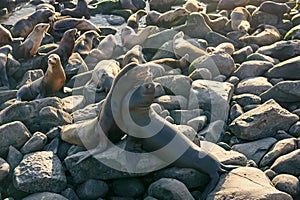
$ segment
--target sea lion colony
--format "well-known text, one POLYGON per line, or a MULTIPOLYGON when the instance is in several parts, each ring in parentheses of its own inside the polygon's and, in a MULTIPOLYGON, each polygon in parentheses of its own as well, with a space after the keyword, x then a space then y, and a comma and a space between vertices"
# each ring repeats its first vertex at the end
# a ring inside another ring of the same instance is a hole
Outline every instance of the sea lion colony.
MULTIPOLYGON (((297 199, 300 193, 298 176, 300 172, 293 160, 297 158, 297 139, 299 135, 300 69, 298 30, 299 19, 298 2, 292 1, 225 0, 200 2, 196 0, 151 0, 147 3, 141 0, 99 1, 53 1, 32 1, 36 10, 12 24, 0 24, 0 67, 1 79, 0 130, 4 133, 14 132, 13 127, 24 130, 22 144, 12 142, 3 134, 6 144, 0 150, 3 173, 0 178, 8 187, 0 186, 0 192, 5 197, 30 199, 34 198, 87 199, 126 197, 136 199, 297 199), (122 17, 121 26, 99 26, 92 22, 93 17, 104 21, 106 14, 122 17), (245 183, 232 187, 226 182, 233 177, 242 179, 245 183), (116 145, 122 147, 125 141, 125 162, 121 162, 116 145), (47 169, 48 160, 58 163, 55 171, 47 169), (259 155, 250 151, 256 148, 264 148, 264 153, 259 155), (204 174, 194 183, 188 178, 197 177, 197 173, 204 174), (134 193, 127 187, 132 183, 138 188, 134 193), (166 163, 161 168, 156 163, 158 158, 166 163), (157 158, 143 157, 149 151, 157 158), (52 179, 43 177, 43 172, 52 174, 52 179), (258 174, 264 171, 265 179, 258 179, 258 174), (286 180, 292 189, 280 185, 286 180), (283 161, 287 153, 291 161, 283 161), (117 184, 123 177, 126 184, 117 184), (242 170, 254 172, 253 177, 242 170), (192 170, 185 173, 180 170, 192 170)), ((13 6, 21 2, 7 0, 7 10, 14 13, 13 6)))

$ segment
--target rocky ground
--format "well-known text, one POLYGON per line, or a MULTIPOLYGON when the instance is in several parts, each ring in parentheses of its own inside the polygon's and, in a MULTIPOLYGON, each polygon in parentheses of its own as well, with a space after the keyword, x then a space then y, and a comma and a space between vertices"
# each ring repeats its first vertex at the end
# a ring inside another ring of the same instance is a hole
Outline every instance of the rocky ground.
MULTIPOLYGON (((278 0, 273 2, 285 3, 291 8, 282 13, 278 12, 274 13, 260 7, 264 0, 234 1, 228 0, 206 1, 206 12, 211 18, 207 22, 201 13, 205 12, 204 5, 189 1, 193 7, 187 7, 188 3, 169 0, 167 4, 174 5, 195 11, 185 16, 183 23, 175 24, 172 29, 161 29, 141 43, 147 62, 163 58, 179 59, 189 53, 188 65, 173 69, 165 65, 163 74, 152 79, 160 86, 153 104, 156 112, 177 126, 179 130, 195 143, 216 156, 222 163, 242 166, 227 173, 222 174, 217 185, 206 199, 260 199, 281 200, 300 199, 300 143, 298 138, 300 134, 300 42, 299 38, 300 16, 294 1, 278 0), (246 7, 250 13, 252 21, 248 18, 250 29, 245 32, 231 26, 231 10, 237 6, 246 7), (172 39, 182 31, 185 37, 180 39, 172 39), (227 23, 216 25, 215 22, 220 18, 227 23), (257 28, 260 24, 272 25, 271 27, 257 28), (220 10, 216 12, 218 2, 220 10)), ((160 160, 153 157, 146 157, 138 162, 137 169, 146 172, 138 174, 127 173, 122 152, 124 141, 110 147, 95 157, 90 157, 78 162, 88 152, 84 146, 77 145, 80 139, 62 137, 64 128, 78 123, 82 121, 95 118, 101 108, 101 100, 105 99, 107 92, 98 93, 90 86, 92 74, 98 70, 81 57, 78 53, 74 52, 73 57, 65 67, 67 78, 66 86, 74 90, 73 92, 57 94, 51 97, 15 103, 17 90, 23 85, 43 76, 44 72, 37 66, 30 66, 27 60, 16 60, 11 57, 6 65, 10 85, 9 89, 2 87, 0 91, 0 188, 2 199, 113 199, 148 199, 201 199, 201 193, 210 179, 207 175, 190 168, 165 167, 151 172, 148 171, 160 160), (107 167, 110 163, 118 168, 107 167)), ((100 15, 95 9, 90 21, 102 27, 102 34, 114 33, 118 44, 110 58, 120 62, 120 51, 125 49, 121 41, 120 33, 126 22, 125 18, 115 15, 100 15)), ((53 33, 44 38, 43 45, 59 41, 53 33)), ((3 24, 12 25, 13 19, 2 17, 3 24)), ((33 12, 35 5, 29 5, 29 12, 33 12)))

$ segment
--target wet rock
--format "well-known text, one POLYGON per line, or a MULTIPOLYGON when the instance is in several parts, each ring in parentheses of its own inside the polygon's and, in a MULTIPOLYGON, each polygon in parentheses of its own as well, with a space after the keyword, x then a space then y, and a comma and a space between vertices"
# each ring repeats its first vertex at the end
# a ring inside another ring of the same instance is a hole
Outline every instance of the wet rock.
POLYGON ((295 196, 299 194, 300 192, 300 183, 297 177, 293 176, 294 175, 285 174, 281 174, 277 176, 272 180, 272 182, 277 189, 281 191, 285 192, 291 195, 291 196, 295 196))
POLYGON ((32 136, 24 145, 21 149, 21 151, 23 154, 27 154, 32 152, 42 150, 45 145, 47 142, 47 136, 44 134, 40 132, 37 132, 32 135, 32 136))
POLYGON ((3 181, 8 175, 10 171, 10 165, 2 158, 0 158, 0 181, 3 181))
POLYGON ((7 161, 9 164, 12 172, 14 169, 14 168, 18 166, 21 161, 23 157, 23 154, 14 147, 13 146, 9 146, 9 149, 7 157, 7 161))
POLYGON ((191 109, 189 110, 172 110, 170 111, 170 115, 174 120, 175 124, 179 124, 186 125, 188 121, 199 116, 204 114, 204 111, 201 109, 191 109))
POLYGON ((191 194, 183 183, 175 179, 167 178, 162 178, 157 181, 151 184, 148 189, 148 194, 156 198, 163 200, 171 199, 176 200, 180 200, 184 199, 188 200, 192 200, 194 199, 191 194))
POLYGON ((300 174, 300 168, 299 164, 300 158, 300 149, 293 151, 290 153, 283 155, 276 159, 272 166, 269 168, 279 174, 285 173, 297 176, 297 178, 300 174))
POLYGON ((32 194, 22 199, 25 200, 42 200, 40 199, 47 200, 69 200, 63 196, 59 194, 48 192, 40 192, 42 193, 38 193, 32 194))
POLYGON ((241 167, 231 171, 227 174, 221 175, 219 182, 215 189, 209 195, 206 200, 220 200, 225 198, 230 197, 230 199, 243 199, 256 200, 260 199, 269 200, 292 200, 293 198, 289 195, 276 189, 262 171, 256 168, 248 167, 241 167))
POLYGON ((290 138, 292 139, 286 139, 278 141, 272 148, 262 159, 260 163, 260 167, 271 166, 276 159, 281 156, 289 153, 295 150, 296 148, 296 139, 294 138, 290 138))
POLYGON ((293 125, 290 127, 289 132, 292 136, 297 137, 299 137, 300 135, 300 121, 297 122, 293 125))
POLYGON ((277 64, 273 67, 269 69, 268 70, 265 75, 266 76, 269 78, 281 78, 289 80, 295 80, 300 79, 300 73, 295 73, 295 71, 299 71, 300 69, 300 56, 298 56, 284 61, 277 64))
POLYGON ((269 81, 268 83, 268 79, 264 77, 256 77, 252 78, 248 78, 241 81, 240 82, 237 86, 235 90, 236 93, 239 94, 248 93, 252 94, 259 95, 264 92, 271 88, 273 86, 269 81))
POLYGON ((108 187, 108 186, 104 181, 92 179, 90 179, 85 182, 79 185, 78 186, 76 190, 77 195, 82 199, 96 199, 100 197, 104 197, 107 193, 109 188, 108 187))
POLYGON ((229 103, 231 98, 233 94, 233 85, 229 83, 225 82, 220 82, 205 80, 197 80, 192 83, 189 99, 189 109, 193 109, 202 108, 208 110, 212 113, 211 121, 228 119, 227 118, 229 110, 229 103))
POLYGON ((271 136, 274 136, 278 130, 288 130, 292 124, 298 121, 298 116, 289 112, 283 108, 277 103, 273 100, 269 100, 263 104, 243 114, 234 120, 229 126, 229 128, 233 134, 234 134, 239 138, 247 140, 254 140, 271 136))
POLYGON ((219 120, 212 122, 204 129, 197 134, 202 135, 204 135, 205 139, 210 142, 216 143, 220 141, 222 134, 223 133, 224 133, 225 124, 224 121, 220 120, 219 120))
POLYGON ((111 186, 114 193, 116 195, 123 197, 138 197, 143 195, 145 191, 145 187, 143 183, 138 179, 133 178, 131 179, 122 179, 113 181, 111 186))
POLYGON ((178 95, 177 96, 173 95, 164 95, 162 96, 157 98, 152 102, 160 104, 163 107, 168 110, 185 109, 187 109, 187 105, 188 101, 187 100, 184 96, 178 95))
POLYGON ((31 134, 22 122, 16 121, 14 122, 8 123, 1 126, 0 127, 0 135, 1 145, 0 152, 0 156, 6 156, 9 150, 9 147, 12 146, 16 148, 19 148, 23 146, 31 136, 31 134))
POLYGON ((13 182, 15 187, 19 190, 31 193, 38 192, 49 191, 54 192, 58 192, 62 191, 65 187, 67 183, 66 177, 62 168, 62 165, 58 157, 51 151, 41 151, 39 152, 33 153, 25 155, 23 159, 19 165, 15 168, 14 173, 13 182))
POLYGON ((271 137, 267 137, 269 138, 266 138, 258 140, 251 142, 241 144, 237 144, 232 146, 232 150, 234 150, 243 154, 249 159, 253 160, 256 164, 258 164, 262 158, 267 152, 274 143, 276 143, 277 140, 271 137))
POLYGON ((253 77, 261 76, 271 68, 274 66, 273 64, 267 61, 246 61, 242 63, 238 69, 234 71, 233 75, 234 75, 242 79, 253 77))
POLYGON ((257 95, 244 93, 244 94, 235 95, 232 97, 232 101, 236 101, 237 103, 243 107, 248 105, 259 104, 260 104, 261 100, 262 99, 258 96, 257 95))
POLYGON ((288 103, 295 102, 299 102, 300 98, 300 89, 299 91, 300 85, 300 81, 282 81, 275 85, 271 88, 260 95, 262 101, 266 101, 269 99, 273 99, 277 101, 278 102, 290 102, 288 103))

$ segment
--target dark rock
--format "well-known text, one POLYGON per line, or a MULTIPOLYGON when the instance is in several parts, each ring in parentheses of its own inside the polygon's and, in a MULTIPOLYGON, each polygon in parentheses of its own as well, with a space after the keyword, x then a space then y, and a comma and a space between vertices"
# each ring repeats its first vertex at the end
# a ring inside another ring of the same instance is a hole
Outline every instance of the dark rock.
POLYGON ((8 101, 9 100, 10 100, 16 97, 17 90, 3 90, 5 91, 1 91, 0 94, 0 105, 8 101))
POLYGON ((7 157, 7 161, 9 164, 12 172, 17 166, 18 166, 21 161, 23 157, 23 154, 14 147, 13 146, 9 146, 9 149, 7 157))
POLYGON ((234 75, 242 79, 253 77, 261 76, 271 68, 274 66, 271 62, 265 61, 251 60, 253 61, 246 61, 242 63, 238 69, 234 71, 233 75, 234 75))
POLYGON ((32 194, 22 199, 25 200, 42 200, 40 199, 45 200, 69 200, 63 196, 59 194, 48 192, 40 192, 42 193, 38 193, 32 194))
POLYGON ((244 93, 244 94, 235 95, 232 97, 232 101, 236 101, 237 103, 243 107, 248 105, 259 104, 261 103, 261 98, 258 96, 257 95, 244 93))
POLYGON ((234 52, 232 56, 236 64, 237 63, 243 63, 246 59, 247 57, 253 53, 253 48, 252 50, 251 46, 247 46, 245 47, 244 47, 234 52))
POLYGON ((299 137, 300 135, 300 121, 297 122, 293 125, 290 127, 289 132, 292 136, 297 137, 299 137))
POLYGON ((145 187, 141 181, 137 179, 133 178, 131 179, 124 179, 116 180, 112 182, 112 190, 116 196, 117 195, 123 197, 138 197, 143 195, 145 191, 145 187))
POLYGON ((90 179, 85 182, 77 186, 76 192, 80 199, 85 199, 89 200, 92 199, 96 199, 100 197, 105 197, 105 196, 107 193, 109 188, 107 184, 104 181, 92 179, 90 179))
POLYGON ((252 53, 254 54, 250 54, 246 59, 246 61, 257 60, 265 61, 270 62, 274 64, 278 64, 280 62, 279 60, 263 54, 257 53, 252 53))
POLYGON ((77 195, 73 189, 72 188, 68 188, 64 190, 60 193, 64 196, 64 197, 70 200, 72 199, 73 200, 79 200, 78 196, 77 195))
POLYGON ((243 109, 240 105, 236 103, 236 104, 233 105, 230 109, 230 113, 229 113, 231 121, 232 120, 233 120, 238 117, 244 113, 243 110, 243 109))
POLYGON ((170 113, 171 116, 174 120, 175 124, 179 124, 183 125, 187 124, 188 121, 196 117, 204 114, 204 111, 201 109, 192 109, 188 110, 171 110, 170 113))
POLYGON ((42 150, 45 145, 47 142, 47 136, 44 134, 40 132, 37 132, 32 135, 32 136, 24 145, 21 149, 21 151, 23 154, 27 154, 32 152, 42 150))
POLYGON ((299 194, 300 192, 300 183, 297 177, 294 176, 289 174, 281 174, 277 176, 272 180, 272 182, 277 189, 281 191, 285 192, 291 195, 291 196, 295 196, 299 194))
POLYGON ((2 158, 0 158, 0 182, 2 182, 8 175, 10 171, 10 165, 2 158))
POLYGON ((272 166, 269 168, 279 174, 285 173, 288 174, 294 175, 298 177, 300 174, 300 168, 299 164, 300 160, 300 149, 293 151, 290 153, 283 155, 276 159, 272 166))

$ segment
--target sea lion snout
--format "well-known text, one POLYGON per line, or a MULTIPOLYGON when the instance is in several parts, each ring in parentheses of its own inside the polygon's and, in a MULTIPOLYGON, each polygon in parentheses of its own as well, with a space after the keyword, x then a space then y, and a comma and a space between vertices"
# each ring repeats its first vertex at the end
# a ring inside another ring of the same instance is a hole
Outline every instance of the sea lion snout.
POLYGON ((60 61, 60 57, 56 54, 50 54, 48 58, 48 63, 50 64, 54 64, 60 61))
POLYGON ((154 94, 155 92, 155 84, 152 82, 147 83, 143 84, 142 88, 144 89, 142 91, 144 95, 154 94))

